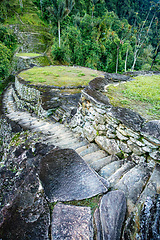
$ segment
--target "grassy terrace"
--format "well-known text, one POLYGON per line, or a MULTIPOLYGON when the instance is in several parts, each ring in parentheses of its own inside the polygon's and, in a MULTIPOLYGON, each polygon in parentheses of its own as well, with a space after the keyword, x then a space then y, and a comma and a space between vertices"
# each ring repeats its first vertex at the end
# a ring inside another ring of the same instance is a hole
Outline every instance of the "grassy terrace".
POLYGON ((31 69, 22 72, 18 75, 27 81, 29 81, 34 84, 39 84, 58 86, 70 86, 87 85, 89 81, 96 77, 103 76, 103 72, 98 71, 87 68, 79 67, 58 66, 49 66, 45 67, 34 67, 31 69))
POLYGON ((116 86, 114 85, 109 85, 107 88, 107 95, 109 98, 112 105, 117 106, 129 108, 137 112, 144 117, 149 120, 156 119, 160 120, 160 75, 155 75, 151 76, 142 76, 136 77, 134 81, 132 81, 125 83, 121 83, 116 86))
POLYGON ((17 53, 16 56, 21 57, 37 57, 42 55, 43 54, 33 53, 17 53))

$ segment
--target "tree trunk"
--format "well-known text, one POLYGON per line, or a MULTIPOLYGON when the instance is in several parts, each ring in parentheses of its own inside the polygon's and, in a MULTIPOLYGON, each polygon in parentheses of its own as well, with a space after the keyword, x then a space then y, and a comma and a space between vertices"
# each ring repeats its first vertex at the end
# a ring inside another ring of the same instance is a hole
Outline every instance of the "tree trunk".
POLYGON ((60 20, 58 20, 58 31, 59 43, 59 49, 61 44, 60 37, 60 20))
POLYGON ((134 55, 134 60, 131 70, 134 71, 135 65, 137 58, 138 49, 136 49, 134 55))
POLYGON ((125 66, 125 73, 127 70, 127 62, 129 49, 128 47, 126 53, 125 66))
POLYGON ((119 60, 118 62, 119 58, 118 60, 119 56, 119 46, 117 46, 117 55, 116 68, 116 73, 118 72, 118 68, 119 60))
POLYGON ((160 51, 160 45, 158 45, 156 49, 155 54, 153 58, 152 65, 151 63, 150 72, 152 68, 157 56, 160 51))
POLYGON ((20 8, 23 8, 23 4, 22 0, 19 0, 20 8))

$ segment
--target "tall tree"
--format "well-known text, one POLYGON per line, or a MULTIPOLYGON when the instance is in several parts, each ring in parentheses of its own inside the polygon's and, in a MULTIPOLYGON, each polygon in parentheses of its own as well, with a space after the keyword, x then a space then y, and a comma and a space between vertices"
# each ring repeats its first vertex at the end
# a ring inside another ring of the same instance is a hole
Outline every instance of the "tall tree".
POLYGON ((58 25, 58 31, 59 43, 59 47, 61 46, 60 29, 60 25, 62 20, 69 14, 73 7, 75 3, 74 0, 54 0, 51 5, 48 9, 52 15, 55 20, 57 21, 58 25))
POLYGON ((131 71, 134 71, 135 65, 139 54, 142 47, 147 40, 150 30, 152 26, 152 24, 156 14, 156 13, 155 11, 150 21, 148 26, 146 28, 147 21, 149 17, 150 11, 151 13, 152 8, 151 7, 147 14, 146 18, 142 23, 139 29, 137 31, 137 29, 135 30, 137 33, 135 44, 134 57, 133 64, 131 69, 133 70, 131 71))

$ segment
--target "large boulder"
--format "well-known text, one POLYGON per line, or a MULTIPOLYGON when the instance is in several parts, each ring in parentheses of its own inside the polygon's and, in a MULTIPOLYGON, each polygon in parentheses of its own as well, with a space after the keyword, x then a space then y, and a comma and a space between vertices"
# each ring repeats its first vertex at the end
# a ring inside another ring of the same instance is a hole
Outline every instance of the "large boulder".
POLYGON ((101 193, 106 193, 107 189, 99 179, 96 174, 92 171, 82 158, 73 150, 69 149, 55 149, 51 151, 41 159, 40 170, 40 179, 44 188, 45 193, 49 201, 52 202, 63 201, 80 200, 93 197, 94 196, 101 193))

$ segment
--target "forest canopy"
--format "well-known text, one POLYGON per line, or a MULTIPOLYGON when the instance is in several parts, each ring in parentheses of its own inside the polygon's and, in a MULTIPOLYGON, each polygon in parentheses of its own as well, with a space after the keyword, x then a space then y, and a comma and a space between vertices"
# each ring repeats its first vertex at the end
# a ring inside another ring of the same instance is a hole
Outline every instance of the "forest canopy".
MULTIPOLYGON (((151 2, 147 0, 105 0, 18 0, 11 1, 2 0, 0 4, 1 12, 0 20, 1 24, 0 31, 0 38, 1 50, 6 57, 6 47, 12 54, 8 53, 8 58, 2 58, 6 60, 6 64, 1 65, 1 77, 9 73, 8 64, 15 49, 16 41, 14 37, 7 28, 7 22, 15 24, 15 18, 20 19, 28 11, 34 12, 38 17, 47 26, 52 37, 52 41, 49 53, 52 58, 53 64, 77 65, 84 66, 108 72, 117 72, 121 73, 132 70, 160 70, 160 43, 159 39, 160 25, 159 20, 160 12, 159 14, 160 1, 151 2), (4 37, 4 29, 7 31, 10 37, 4 37), (11 44, 7 44, 7 39, 10 39, 11 44)), ((34 24, 36 24, 36 17, 34 24)))

